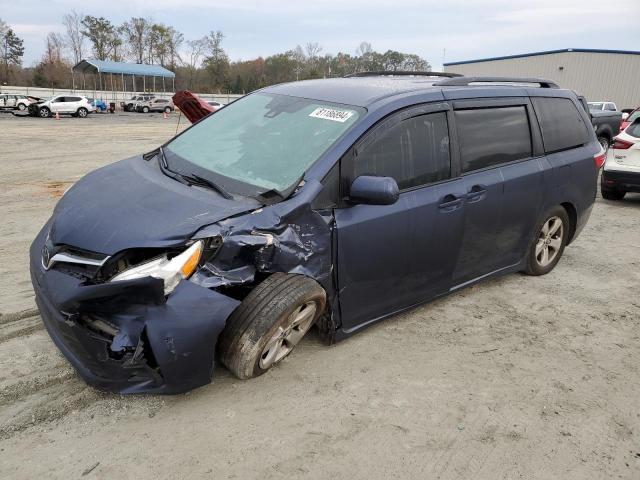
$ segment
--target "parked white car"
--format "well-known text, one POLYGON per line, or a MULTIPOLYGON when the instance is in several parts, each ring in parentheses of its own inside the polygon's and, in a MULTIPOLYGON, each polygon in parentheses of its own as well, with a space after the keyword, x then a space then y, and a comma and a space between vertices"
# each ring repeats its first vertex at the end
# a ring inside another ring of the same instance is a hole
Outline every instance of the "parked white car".
POLYGON ((28 97, 24 95, 8 94, 0 94, 0 109, 5 109, 18 110, 23 111, 27 109, 30 103, 34 102, 36 99, 32 97, 28 97))
POLYGON ((619 200, 623 199, 627 192, 640 192, 640 118, 632 123, 622 132, 615 137, 613 145, 609 150, 602 174, 601 181, 601 191, 603 198, 610 200, 619 200))
POLYGON ((28 108, 31 115, 47 118, 57 113, 70 115, 85 118, 90 113, 95 111, 95 107, 90 102, 87 97, 71 95, 59 95, 49 99, 45 99, 35 103, 30 104, 28 108))
POLYGON ((612 102, 608 102, 605 101, 601 102, 588 102, 589 110, 610 111, 618 111, 616 104, 612 102))

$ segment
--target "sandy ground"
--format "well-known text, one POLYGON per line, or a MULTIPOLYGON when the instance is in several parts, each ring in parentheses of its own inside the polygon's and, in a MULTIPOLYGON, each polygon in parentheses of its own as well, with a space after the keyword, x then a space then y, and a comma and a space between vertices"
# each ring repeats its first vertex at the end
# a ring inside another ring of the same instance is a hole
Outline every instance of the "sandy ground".
POLYGON ((238 381, 222 368, 217 368, 214 383, 185 395, 123 397, 100 393, 83 384, 49 340, 35 311, 27 271, 28 244, 50 213, 59 195, 83 174, 105 163, 153 148, 176 132, 177 115, 131 116, 94 116, 87 119, 44 120, 0 117, 1 206, 0 254, 0 478, 21 479, 46 478, 236 478, 331 478, 546 479, 640 479, 640 327, 640 195, 619 203, 597 200, 590 223, 553 272, 538 279, 517 274, 487 282, 393 318, 333 347, 326 347, 313 335, 303 341, 294 353, 270 373, 252 381, 238 381))

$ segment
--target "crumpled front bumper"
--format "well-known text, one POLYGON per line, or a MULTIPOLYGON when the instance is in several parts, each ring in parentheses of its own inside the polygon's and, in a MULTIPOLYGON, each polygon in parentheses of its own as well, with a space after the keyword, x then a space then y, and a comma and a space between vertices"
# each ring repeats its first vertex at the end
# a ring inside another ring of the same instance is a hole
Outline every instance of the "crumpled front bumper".
POLYGON ((45 326, 53 341, 86 382, 98 389, 121 393, 179 393, 210 383, 213 374, 215 345, 228 317, 240 302, 236 300, 188 281, 181 281, 171 295, 163 297, 163 281, 149 277, 138 280, 89 285, 80 279, 54 269, 46 270, 42 267, 41 254, 47 227, 33 241, 30 252, 30 270, 37 303, 45 326), (114 327, 116 331, 113 336, 91 327, 96 320, 114 327))

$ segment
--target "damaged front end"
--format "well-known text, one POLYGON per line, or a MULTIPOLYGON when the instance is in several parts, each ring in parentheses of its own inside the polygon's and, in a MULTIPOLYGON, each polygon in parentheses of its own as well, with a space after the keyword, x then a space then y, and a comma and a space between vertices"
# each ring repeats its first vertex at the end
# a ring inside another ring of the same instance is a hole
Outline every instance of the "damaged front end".
POLYGON ((166 248, 132 249, 108 256, 57 245, 62 261, 52 263, 48 234, 52 223, 46 224, 31 246, 31 273, 38 306, 45 325, 54 342, 88 383, 100 389, 122 393, 180 393, 211 382, 216 343, 228 317, 252 288, 273 272, 302 274, 317 280, 325 289, 331 300, 333 291, 331 251, 333 219, 311 209, 311 203, 323 186, 315 180, 304 185, 288 200, 224 219, 202 227, 173 252, 166 248), (200 248, 194 270, 178 276, 171 264, 182 257, 180 267, 196 248, 200 248))
POLYGON ((78 264, 70 264, 74 269, 63 268, 68 265, 63 263, 46 270, 41 260, 46 236, 46 226, 31 246, 31 274, 37 302, 43 321, 54 342, 86 382, 102 390, 123 393, 180 393, 210 382, 213 369, 215 344, 227 318, 240 302, 185 280, 179 281, 169 296, 165 296, 164 280, 148 276, 138 279, 99 283, 91 283, 78 272, 78 264))

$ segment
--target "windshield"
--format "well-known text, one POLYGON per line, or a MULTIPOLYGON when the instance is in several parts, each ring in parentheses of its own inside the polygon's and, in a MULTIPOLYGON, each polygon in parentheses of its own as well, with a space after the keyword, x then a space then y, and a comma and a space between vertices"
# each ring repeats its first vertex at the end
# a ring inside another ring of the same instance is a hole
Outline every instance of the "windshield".
MULTIPOLYGON (((182 174, 193 173, 193 166, 219 181, 221 177, 257 187, 258 191, 284 191, 300 178, 306 170, 343 134, 351 127, 365 110, 359 107, 337 105, 315 100, 279 95, 258 93, 249 95, 207 117, 170 142, 165 148, 170 163, 168 168, 182 174)), ((227 188, 235 189, 227 184, 227 188)))

